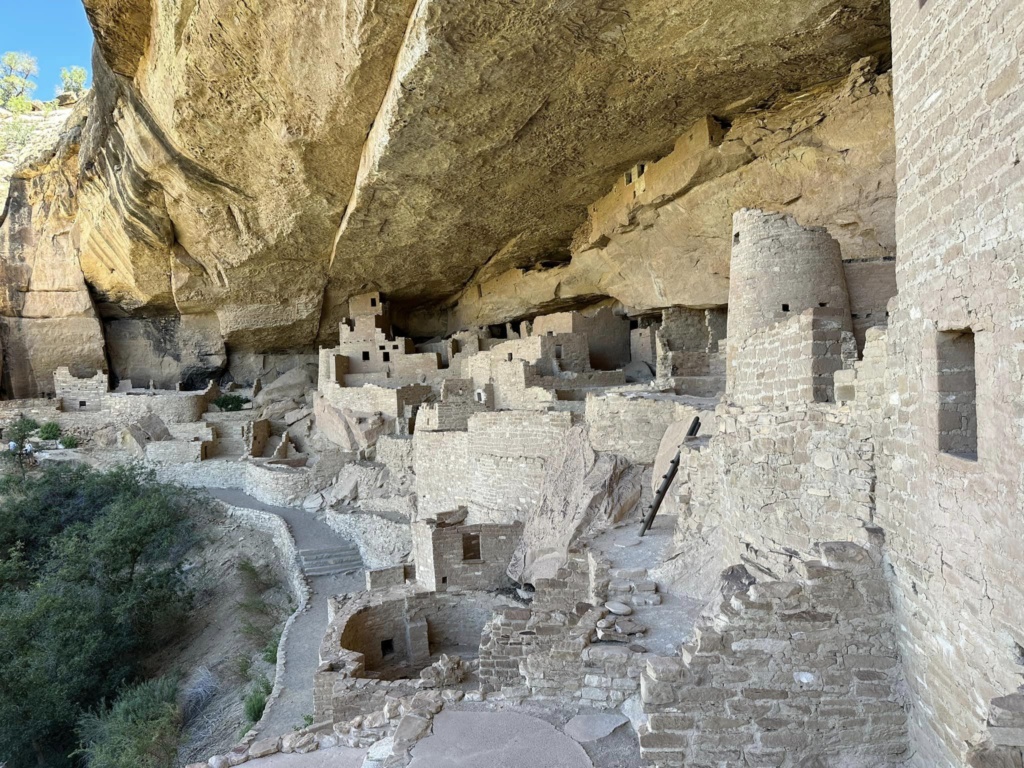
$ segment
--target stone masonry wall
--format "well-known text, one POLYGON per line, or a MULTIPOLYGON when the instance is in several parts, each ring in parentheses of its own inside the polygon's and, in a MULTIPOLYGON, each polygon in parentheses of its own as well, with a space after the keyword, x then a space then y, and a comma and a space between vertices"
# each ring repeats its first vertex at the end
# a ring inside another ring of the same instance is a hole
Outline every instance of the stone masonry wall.
POLYGON ((713 404, 709 401, 670 395, 639 395, 631 393, 609 393, 598 395, 588 395, 586 403, 586 418, 591 444, 594 450, 622 455, 633 463, 653 464, 662 438, 670 424, 679 421, 689 421, 694 416, 702 414, 703 430, 714 431, 714 420, 710 417, 713 404))
POLYGON ((641 699, 649 721, 639 729, 641 753, 660 767, 715 768, 722 766, 842 766, 846 768, 877 768, 902 765, 909 747, 888 586, 883 577, 881 554, 851 543, 833 543, 816 546, 820 559, 798 561, 793 572, 781 580, 765 580, 749 586, 727 581, 720 604, 699 621, 694 642, 683 647, 681 656, 649 658, 641 678, 641 699))
POLYGON ((510 581, 506 573, 510 559, 518 544, 522 531, 522 524, 501 525, 493 524, 439 527, 426 522, 414 524, 413 534, 416 554, 429 549, 429 555, 417 560, 417 582, 427 589, 442 592, 456 588, 478 590, 490 590, 509 585, 510 581), (465 548, 467 536, 477 538, 480 557, 467 559, 465 548))
POLYGON ((420 518, 462 507, 469 508, 469 523, 509 523, 522 520, 539 499, 546 462, 557 449, 572 424, 571 413, 554 413, 504 411, 478 413, 469 418, 468 432, 416 432, 413 436, 420 518))
POLYGON ((1017 0, 966 0, 959 2, 892 0, 898 200, 897 213, 897 300, 890 306, 888 390, 898 406, 893 434, 880 451, 878 521, 886 529, 892 552, 901 646, 907 664, 917 765, 938 768, 963 765, 970 744, 983 738, 993 699, 1013 693, 1020 684, 1024 642, 1024 581, 1019 577, 1024 559, 1024 400, 1020 395, 1024 374, 1024 304, 1019 281, 1024 268, 1024 163, 1024 52, 1021 47, 1024 5, 1017 0), (977 460, 970 460, 941 452, 937 424, 944 393, 938 375, 938 333, 966 330, 974 333, 977 413, 977 460))
POLYGON ((841 311, 827 308, 814 308, 763 330, 755 331, 744 339, 731 342, 728 366, 727 398, 738 405, 785 405, 808 402, 830 402, 834 400, 833 385, 834 374, 848 365, 856 358, 856 347, 852 333, 843 329, 849 316, 841 311))
POLYGON ((828 308, 839 310, 845 321, 844 328, 850 330, 849 299, 839 244, 822 227, 802 228, 791 216, 744 209, 734 213, 732 256, 730 270, 729 311, 729 346, 784 319, 788 313, 801 313, 810 308, 828 308))

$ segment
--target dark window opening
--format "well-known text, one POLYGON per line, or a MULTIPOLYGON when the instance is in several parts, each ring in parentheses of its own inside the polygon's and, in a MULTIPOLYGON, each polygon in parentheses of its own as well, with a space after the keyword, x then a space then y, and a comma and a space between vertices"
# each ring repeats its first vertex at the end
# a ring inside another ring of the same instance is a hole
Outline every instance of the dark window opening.
POLYGON ((87 405, 87 401, 83 400, 79 401, 79 407, 81 408, 85 408, 87 405))
POLYGON ((827 302, 819 302, 818 306, 820 307, 818 308, 824 308, 828 306, 827 302))
POLYGON ((382 356, 383 360, 383 362, 389 362, 390 360, 390 353, 385 351, 382 356))
POLYGON ((480 534, 474 533, 462 534, 463 552, 463 561, 477 560, 481 560, 481 551, 480 534))
POLYGON ((975 334, 969 329, 938 333, 937 339, 937 358, 938 362, 937 381, 939 450, 943 452, 972 460, 977 460, 978 449, 975 334))
POLYGON ((365 361, 369 361, 370 359, 370 352, 368 351, 363 351, 362 354, 362 360, 365 361))
POLYGON ((377 299, 375 298, 371 298, 370 301, 370 306, 372 307, 376 307, 377 305, 377 299))
POLYGON ((399 345, 396 344, 392 346, 394 350, 398 350, 399 349, 399 345))
POLYGON ((639 329, 639 320, 635 319, 630 319, 629 323, 630 325, 630 329, 633 330, 639 329))
POLYGON ((625 182, 628 186, 629 185, 633 183, 633 179, 632 172, 628 170, 625 174, 625 182))
POLYGON ((507 361, 511 362, 513 359, 513 355, 512 353, 508 353, 507 356, 507 361))
POLYGON ((393 639, 386 639, 381 641, 380 648, 381 646, 381 654, 382 658, 386 659, 394 655, 394 643, 393 639))
POLYGON ((734 245, 738 245, 740 242, 740 234, 741 233, 738 232, 734 233, 733 242, 734 245))
POLYGON ((782 305, 782 311, 785 312, 789 312, 790 310, 790 305, 785 303, 783 304, 782 305))
POLYGON ((384 345, 380 345, 379 348, 380 351, 382 351, 386 349, 386 346, 384 345))
POLYGON ((562 349, 563 351, 562 345, 555 345, 555 359, 558 360, 562 359, 562 349))
POLYGON ((638 178, 643 176, 645 172, 646 168, 645 164, 642 163, 637 165, 637 176, 638 178))
POLYGON ((445 576, 441 578, 441 583, 443 584, 447 584, 448 582, 448 578, 449 577, 445 576))

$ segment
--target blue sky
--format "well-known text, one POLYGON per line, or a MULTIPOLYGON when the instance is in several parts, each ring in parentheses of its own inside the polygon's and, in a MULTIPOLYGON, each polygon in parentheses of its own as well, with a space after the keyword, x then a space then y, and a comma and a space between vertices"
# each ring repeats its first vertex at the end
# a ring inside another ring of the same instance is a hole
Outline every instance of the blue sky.
POLYGON ((92 33, 86 18, 81 0, 0 0, 0 53, 13 50, 26 52, 36 57, 39 65, 39 74, 35 79, 38 85, 34 98, 45 100, 52 99, 60 82, 61 67, 82 66, 91 71, 92 33))

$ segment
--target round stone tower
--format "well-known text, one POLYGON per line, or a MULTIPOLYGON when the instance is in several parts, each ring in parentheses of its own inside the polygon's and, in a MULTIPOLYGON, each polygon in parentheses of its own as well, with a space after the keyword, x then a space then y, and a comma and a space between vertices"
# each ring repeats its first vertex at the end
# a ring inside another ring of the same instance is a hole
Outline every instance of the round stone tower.
POLYGON ((849 299, 839 244, 822 227, 801 227, 791 216, 752 209, 741 209, 734 214, 728 314, 728 336, 731 341, 739 341, 758 331, 812 308, 827 307, 844 312, 844 329, 852 329, 849 299))

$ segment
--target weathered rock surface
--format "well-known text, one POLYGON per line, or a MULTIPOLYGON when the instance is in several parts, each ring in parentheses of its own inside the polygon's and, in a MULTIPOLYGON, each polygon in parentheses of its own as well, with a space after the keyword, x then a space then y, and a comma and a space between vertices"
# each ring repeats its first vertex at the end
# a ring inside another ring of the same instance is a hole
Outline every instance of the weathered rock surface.
POLYGON ((53 370, 67 364, 76 375, 88 375, 106 367, 102 330, 79 264, 76 225, 79 147, 88 111, 83 103, 70 116, 57 144, 46 147, 36 147, 10 180, 10 195, 0 219, 0 344, 3 350, 3 391, 13 397, 30 397, 54 392, 53 370))
MULTIPOLYGON (((735 206, 773 201, 810 223, 839 220, 851 256, 891 251, 891 164, 888 86, 871 82, 794 103, 779 97, 843 76, 855 60, 888 48, 888 3, 883 0, 772 0, 753 6, 733 0, 674 0, 520 4, 356 0, 350 3, 186 2, 84 0, 98 40, 92 115, 82 134, 81 169, 67 167, 60 227, 75 234, 67 246, 45 235, 57 226, 40 195, 21 198, 23 212, 3 226, 7 249, 38 248, 80 268, 104 324, 114 377, 195 384, 256 353, 303 350, 333 339, 348 296, 373 287, 391 296, 407 330, 424 335, 471 323, 490 322, 611 297, 638 310, 677 303, 704 307, 725 301, 727 216, 735 206), (579 232, 592 206, 627 168, 665 156, 679 136, 708 114, 732 126, 720 144, 705 149, 697 172, 673 200, 654 202, 631 224, 595 245, 579 232), (448 301, 442 312, 420 309, 448 301)), ((24 366, 42 371, 51 365, 38 331, 21 331, 24 366)), ((65 332, 83 350, 98 348, 94 321, 65 332)), ((44 386, 28 371, 4 389, 28 394, 44 386)), ((84 303, 46 317, 90 318, 84 303)), ((6 314, 28 319, 18 307, 6 314)))

